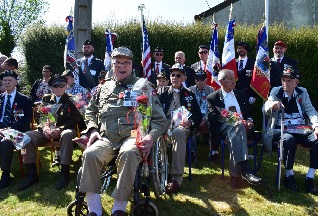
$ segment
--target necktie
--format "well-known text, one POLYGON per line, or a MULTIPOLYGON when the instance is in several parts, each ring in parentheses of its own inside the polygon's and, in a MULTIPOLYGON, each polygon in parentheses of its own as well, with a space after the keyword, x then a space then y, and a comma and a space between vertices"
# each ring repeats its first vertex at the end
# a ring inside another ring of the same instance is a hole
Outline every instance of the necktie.
POLYGON ((277 64, 279 67, 281 62, 279 61, 282 59, 277 59, 277 64))
POLYGON ((85 74, 87 72, 88 68, 88 60, 87 58, 84 62, 84 68, 83 73, 85 74))
POLYGON ((159 63, 156 64, 156 70, 155 68, 156 72, 156 75, 160 74, 159 73, 159 63))
POLYGON ((239 71, 243 69, 243 60, 240 60, 239 69, 239 71))
POLYGON ((5 109, 3 119, 3 123, 5 126, 9 126, 11 123, 11 103, 10 101, 11 95, 7 95, 7 100, 5 105, 5 109))

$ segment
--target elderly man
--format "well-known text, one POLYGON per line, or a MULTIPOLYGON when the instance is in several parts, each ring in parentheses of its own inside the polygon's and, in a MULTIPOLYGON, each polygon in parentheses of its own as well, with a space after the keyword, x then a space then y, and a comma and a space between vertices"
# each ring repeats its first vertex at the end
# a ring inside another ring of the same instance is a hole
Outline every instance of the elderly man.
MULTIPOLYGON (((205 45, 201 45, 199 46, 198 55, 200 59, 199 61, 191 65, 191 68, 195 70, 195 71, 200 69, 204 71, 206 71, 207 66, 207 62, 209 54, 209 48, 205 45)), ((207 74, 207 85, 211 86, 211 74, 207 74)))
POLYGON ((152 68, 150 78, 149 76, 149 81, 155 85, 157 84, 156 81, 157 75, 160 73, 165 73, 165 76, 168 77, 169 77, 170 72, 169 71, 170 65, 166 64, 162 61, 164 56, 164 51, 162 48, 158 47, 154 49, 153 53, 153 57, 155 60, 152 64, 152 68))
MULTIPOLYGON (((1 109, 0 116, 0 128, 4 128, 9 127, 18 131, 23 132, 30 130, 30 124, 32 120, 32 103, 30 98, 16 91, 16 86, 18 82, 18 76, 16 72, 11 70, 8 70, 1 73, 0 77, 3 81, 3 85, 6 91, 0 95, 0 105, 1 109)), ((7 140, 0 141, 0 154, 1 166, 2 174, 0 182, 0 189, 8 187, 11 181, 10 174, 10 169, 12 161, 13 155, 14 146, 12 142, 7 140)))
MULTIPOLYGON (((112 194, 114 201, 112 215, 127 215, 126 211, 126 207, 132 191, 137 167, 142 160, 143 156, 148 154, 154 142, 164 131, 166 123, 166 119, 156 95, 151 96, 152 104, 152 118, 150 124, 151 129, 148 134, 142 139, 139 147, 136 146, 136 137, 133 136, 135 114, 132 110, 131 103, 133 99, 130 97, 133 85, 139 80, 132 71, 132 64, 133 54, 127 47, 120 47, 113 50, 112 55, 112 67, 114 74, 111 78, 106 81, 97 94, 93 96, 88 106, 86 114, 87 122, 87 130, 83 132, 89 134, 88 148, 84 151, 83 156, 82 172, 80 175, 80 192, 86 192, 89 215, 102 215, 102 208, 100 194, 101 182, 100 178, 103 168, 113 159, 117 157, 116 161, 117 171, 117 184, 112 194)), ((152 84, 148 84, 150 89, 152 84)))
POLYGON ((249 183, 253 185, 261 184, 261 179, 252 174, 251 168, 248 160, 247 135, 247 130, 253 129, 253 122, 249 115, 248 110, 249 103, 245 93, 235 89, 236 83, 233 70, 223 69, 218 73, 218 79, 221 85, 221 88, 208 96, 209 108, 208 118, 210 125, 210 130, 213 138, 211 142, 219 142, 222 137, 222 139, 226 138, 228 140, 227 144, 230 154, 230 168, 229 170, 231 178, 231 186, 235 188, 239 187, 239 176, 242 176, 249 183), (229 118, 233 119, 237 115, 233 123, 229 118), (229 117, 224 115, 229 112, 229 117))
POLYGON ((38 128, 38 130, 28 131, 27 134, 31 138, 31 142, 24 147, 23 162, 26 166, 27 170, 26 179, 18 188, 19 191, 25 190, 38 182, 39 178, 37 173, 36 160, 36 146, 48 143, 52 140, 59 140, 60 147, 61 175, 57 183, 56 188, 58 190, 65 188, 69 182, 70 164, 72 160, 72 156, 74 144, 72 140, 77 135, 75 130, 80 120, 81 115, 70 99, 71 95, 68 95, 65 91, 67 87, 67 81, 65 77, 57 74, 51 77, 48 82, 49 85, 52 89, 53 93, 44 95, 42 99, 42 103, 43 107, 51 105, 51 109, 50 113, 56 118, 55 129, 49 129, 50 125, 45 124, 38 128), (52 106, 56 103, 62 105, 54 112, 52 106))
POLYGON ((310 163, 308 172, 306 175, 305 184, 306 192, 317 195, 318 192, 314 183, 314 176, 315 172, 318 167, 318 142, 317 138, 318 132, 318 114, 314 107, 313 107, 306 89, 302 87, 298 87, 299 79, 299 75, 296 68, 286 68, 283 73, 281 78, 282 86, 273 88, 270 93, 268 100, 264 105, 264 110, 266 114, 270 116, 267 128, 267 132, 264 136, 264 143, 270 153, 272 149, 272 141, 278 141, 283 138, 283 163, 285 167, 286 175, 284 179, 284 185, 289 189, 297 191, 298 187, 294 177, 293 167, 298 143, 310 148, 310 163), (280 130, 282 118, 281 108, 284 107, 284 127, 285 131, 282 138, 280 130), (306 122, 310 122, 310 127, 306 127, 306 122))
POLYGON ((177 63, 170 69, 171 73, 170 76, 171 86, 163 87, 158 89, 158 93, 160 101, 163 107, 164 112, 166 116, 169 121, 169 125, 172 118, 172 113, 177 109, 183 106, 192 113, 188 120, 184 121, 177 127, 172 129, 172 138, 173 142, 172 153, 172 159, 171 170, 172 180, 165 188, 165 193, 176 193, 179 189, 182 183, 184 170, 186 150, 186 140, 190 133, 190 129, 192 129, 200 124, 202 119, 202 115, 200 111, 200 108, 197 102, 196 97, 192 91, 184 87, 182 83, 186 80, 185 70, 184 72, 183 66, 177 63))
POLYGON ((298 65, 296 60, 289 58, 284 54, 287 50, 287 45, 282 41, 276 41, 273 48, 274 57, 272 59, 271 57, 270 66, 271 70, 270 71, 270 84, 272 88, 275 87, 281 86, 281 76, 283 72, 286 67, 292 67, 298 69, 298 65))
POLYGON ((185 53, 181 51, 177 51, 175 54, 175 63, 178 63, 182 65, 184 70, 185 70, 187 78, 185 82, 184 83, 185 87, 189 87, 188 88, 194 85, 195 85, 195 70, 189 67, 185 66, 186 56, 185 58, 185 53))
POLYGON ((79 65, 78 66, 78 76, 77 78, 77 74, 74 70, 74 73, 75 83, 89 90, 89 91, 93 89, 94 87, 98 85, 98 76, 101 70, 105 70, 104 64, 101 60, 97 58, 93 55, 94 51, 94 47, 92 42, 86 39, 83 43, 82 52, 83 50, 84 57, 81 59, 77 61, 79 65))

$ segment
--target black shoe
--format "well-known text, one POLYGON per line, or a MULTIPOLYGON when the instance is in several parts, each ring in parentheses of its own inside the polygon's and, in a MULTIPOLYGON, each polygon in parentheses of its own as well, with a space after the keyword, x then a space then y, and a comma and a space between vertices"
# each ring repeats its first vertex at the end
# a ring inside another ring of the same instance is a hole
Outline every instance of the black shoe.
POLYGON ((86 215, 88 216, 97 216, 97 214, 95 212, 91 212, 86 215))
POLYGON ((298 191, 298 187, 294 177, 294 175, 290 175, 292 176, 286 177, 284 178, 283 183, 287 189, 293 190, 294 191, 298 191))
POLYGON ((310 193, 316 195, 318 194, 318 191, 314 183, 314 179, 312 178, 306 178, 305 183, 305 185, 306 193, 310 193))
POLYGON ((217 165, 221 165, 221 161, 219 156, 217 153, 213 155, 210 155, 210 160, 217 165))
POLYGON ((17 191, 22 191, 32 186, 39 181, 39 177, 38 176, 35 176, 31 177, 27 177, 24 182, 17 187, 17 191))
POLYGON ((129 215, 125 212, 121 210, 116 210, 115 212, 110 215, 113 216, 127 216, 129 215))
POLYGON ((5 188, 9 186, 12 180, 10 176, 9 178, 1 178, 0 183, 0 189, 1 189, 5 188))
POLYGON ((243 179, 245 179, 249 184, 254 185, 259 185, 261 182, 261 178, 258 177, 250 173, 245 173, 247 174, 243 174, 241 175, 243 179))
POLYGON ((67 187, 69 183, 69 174, 70 172, 69 167, 71 166, 62 164, 61 172, 60 176, 61 175, 59 180, 55 188, 57 189, 55 190, 60 190, 67 187))
POLYGON ((236 189, 240 188, 240 178, 238 177, 230 176, 230 184, 232 188, 232 189, 236 189))

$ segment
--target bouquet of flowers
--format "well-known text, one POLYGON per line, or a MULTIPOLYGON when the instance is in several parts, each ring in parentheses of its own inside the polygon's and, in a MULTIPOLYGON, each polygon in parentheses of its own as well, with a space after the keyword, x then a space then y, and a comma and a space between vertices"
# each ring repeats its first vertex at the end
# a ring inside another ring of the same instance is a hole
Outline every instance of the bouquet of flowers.
POLYGON ((217 107, 220 112, 221 115, 220 120, 223 122, 230 124, 234 126, 239 124, 243 121, 239 113, 235 112, 229 111, 228 110, 217 107))
POLYGON ((3 140, 7 140, 12 141, 13 144, 17 150, 19 150, 21 149, 27 144, 31 141, 30 137, 26 134, 14 129, 8 128, 2 128, 4 129, 0 129, 0 138, 3 140))
POLYGON ((85 120, 85 114, 87 106, 88 105, 85 99, 82 95, 83 94, 79 93, 70 98, 73 103, 77 109, 83 117, 85 120))
POLYGON ((56 122, 58 114, 59 113, 57 113, 62 104, 49 104, 45 105, 41 104, 39 108, 40 116, 40 120, 39 122, 38 129, 41 129, 46 138, 50 139, 50 140, 54 138, 51 135, 52 132, 55 128, 56 130, 56 122))
POLYGON ((191 113, 188 109, 183 106, 181 106, 173 112, 170 126, 168 130, 168 135, 171 136, 174 129, 179 126, 181 122, 183 122, 188 121, 188 120, 192 114, 191 113))

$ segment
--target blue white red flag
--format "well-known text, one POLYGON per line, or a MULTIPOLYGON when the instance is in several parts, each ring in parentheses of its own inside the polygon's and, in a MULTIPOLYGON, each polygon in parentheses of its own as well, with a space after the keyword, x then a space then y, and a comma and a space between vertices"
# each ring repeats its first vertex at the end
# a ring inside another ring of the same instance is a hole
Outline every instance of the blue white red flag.
POLYGON ((143 71, 143 75, 145 78, 149 78, 151 74, 151 55, 149 39, 148 34, 145 23, 143 14, 142 17, 141 23, 142 31, 142 61, 143 71))
POLYGON ((264 26, 259 30, 258 34, 257 43, 257 54, 253 72, 253 74, 250 86, 259 96, 263 98, 263 100, 267 100, 270 88, 270 71, 269 66, 270 62, 268 46, 267 37, 266 27, 264 26))
POLYGON ((218 72, 214 69, 217 68, 215 67, 220 68, 219 52, 218 47, 218 32, 217 28, 218 24, 212 23, 214 24, 212 32, 212 36, 210 44, 209 55, 207 61, 206 74, 207 72, 207 85, 208 85, 212 86, 215 90, 219 89, 221 86, 218 80, 218 72))
POLYGON ((106 70, 109 70, 111 66, 111 54, 113 50, 114 44, 114 40, 119 36, 115 33, 111 33, 107 28, 105 31, 106 45, 105 54, 104 65, 106 70))
POLYGON ((66 27, 66 39, 64 55, 64 64, 65 68, 67 68, 67 64, 75 65, 76 59, 76 50, 74 37, 73 24, 73 17, 69 15, 69 16, 66 17, 66 22, 68 22, 68 23, 66 27))
POLYGON ((235 78, 237 81, 238 76, 237 75, 236 61, 235 57, 234 38, 234 30, 235 24, 236 26, 235 20, 230 19, 229 23, 228 24, 226 33, 225 38, 223 51, 222 56, 222 69, 229 69, 233 71, 234 71, 235 78))

